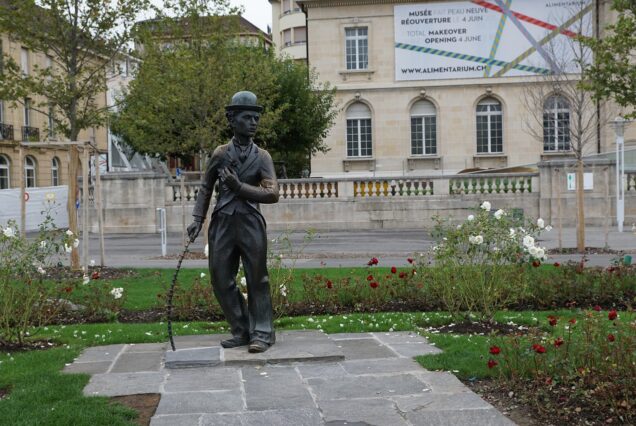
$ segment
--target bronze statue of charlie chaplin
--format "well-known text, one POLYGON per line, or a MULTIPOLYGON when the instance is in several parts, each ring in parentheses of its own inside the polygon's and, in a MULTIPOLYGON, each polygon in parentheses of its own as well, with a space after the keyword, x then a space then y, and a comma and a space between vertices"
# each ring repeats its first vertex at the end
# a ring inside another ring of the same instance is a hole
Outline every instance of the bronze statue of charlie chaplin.
POLYGON ((225 348, 249 345, 249 352, 263 352, 275 343, 275 332, 273 326, 273 314, 267 267, 267 245, 266 224, 259 208, 259 203, 276 203, 279 198, 279 191, 273 162, 268 152, 256 146, 253 139, 263 108, 257 104, 257 97, 247 90, 235 94, 226 109, 226 115, 234 134, 230 142, 217 148, 208 163, 204 179, 193 211, 194 221, 188 228, 188 234, 193 241, 199 233, 206 215, 215 183, 219 182, 217 201, 211 216, 208 238, 209 250, 209 265, 214 293, 230 326, 232 337, 220 343, 225 348), (247 284, 248 304, 243 298, 236 281, 240 260, 243 264, 247 284))

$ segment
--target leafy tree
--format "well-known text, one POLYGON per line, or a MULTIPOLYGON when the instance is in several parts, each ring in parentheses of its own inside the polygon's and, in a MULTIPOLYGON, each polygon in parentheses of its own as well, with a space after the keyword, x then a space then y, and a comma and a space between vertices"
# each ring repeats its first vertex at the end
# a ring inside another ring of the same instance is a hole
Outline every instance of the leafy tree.
MULTIPOLYGON (((98 96, 103 96, 106 90, 106 71, 113 59, 131 39, 130 30, 136 16, 148 7, 149 0, 37 0, 1 0, 0 5, 0 32, 9 34, 28 50, 47 54, 50 59, 50 66, 42 67, 34 66, 29 75, 25 75, 12 57, 4 55, 3 77, 0 81, 0 98, 11 102, 16 106, 29 97, 33 109, 51 116, 56 131, 72 141, 77 141, 81 130, 102 125, 107 121, 107 108, 97 102, 98 96)), ((79 156, 77 147, 70 146, 68 211, 70 228, 77 234, 77 224, 75 210, 76 177, 79 166, 79 156)), ((71 257, 73 266, 78 267, 79 262, 78 251, 74 249, 71 257)))
POLYGON ((595 59, 593 64, 585 68, 585 80, 582 86, 593 93, 594 97, 598 99, 612 99, 621 107, 631 109, 630 114, 625 114, 626 118, 636 118, 636 0, 613 0, 612 9, 616 11, 618 15, 616 23, 606 26, 604 36, 598 40, 593 38, 582 40, 593 50, 595 59))
POLYGON ((309 155, 327 149, 322 141, 336 114, 333 107, 334 91, 327 86, 316 83, 316 75, 289 59, 279 59, 262 46, 245 44, 236 38, 240 28, 239 16, 201 15, 199 10, 188 10, 186 14, 175 18, 167 18, 143 25, 149 29, 140 31, 142 60, 137 76, 122 97, 119 112, 112 116, 112 130, 139 153, 186 158, 200 152, 212 152, 215 147, 226 142, 232 136, 225 115, 224 107, 236 91, 249 90, 256 93, 265 110, 261 118, 256 142, 271 151, 274 159, 287 162, 289 170, 296 174, 308 166, 309 155))

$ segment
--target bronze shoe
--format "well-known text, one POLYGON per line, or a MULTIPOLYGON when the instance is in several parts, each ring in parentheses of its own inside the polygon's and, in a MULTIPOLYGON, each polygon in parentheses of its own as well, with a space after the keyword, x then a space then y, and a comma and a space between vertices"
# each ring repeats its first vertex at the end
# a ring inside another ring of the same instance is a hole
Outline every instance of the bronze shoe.
POLYGON ((241 338, 233 337, 231 338, 226 340, 222 340, 220 343, 223 348, 233 348, 247 345, 250 343, 248 338, 241 338))
POLYGON ((261 353, 266 351, 270 346, 269 344, 258 340, 253 340, 249 345, 249 347, 248 352, 253 353, 261 353))

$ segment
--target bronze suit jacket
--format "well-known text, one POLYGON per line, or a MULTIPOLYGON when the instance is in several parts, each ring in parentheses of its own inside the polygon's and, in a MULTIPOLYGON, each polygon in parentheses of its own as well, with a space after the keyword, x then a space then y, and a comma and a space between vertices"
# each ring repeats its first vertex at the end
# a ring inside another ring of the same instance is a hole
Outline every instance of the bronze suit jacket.
POLYGON ((214 152, 208 163, 204 179, 198 194, 193 213, 195 220, 203 221, 206 216, 214 186, 219 177, 219 173, 224 167, 229 167, 235 170, 242 184, 238 190, 234 191, 220 181, 218 197, 212 216, 227 207, 231 210, 227 213, 232 214, 234 210, 232 206, 237 201, 260 215, 259 203, 276 203, 279 198, 279 190, 272 158, 267 151, 258 147, 252 142, 250 151, 245 161, 241 164, 234 144, 231 140, 229 143, 218 147, 214 152))

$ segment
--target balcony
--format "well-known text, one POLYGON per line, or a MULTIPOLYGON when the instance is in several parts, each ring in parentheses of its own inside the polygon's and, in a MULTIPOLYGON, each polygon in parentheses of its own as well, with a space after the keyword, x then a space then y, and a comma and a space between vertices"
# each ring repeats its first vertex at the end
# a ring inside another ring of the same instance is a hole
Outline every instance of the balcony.
POLYGON ((14 133, 13 126, 11 125, 0 123, 0 140, 14 140, 14 133))
POLYGON ((22 126, 22 141, 29 141, 31 142, 40 140, 40 137, 39 128, 26 126, 22 126))

